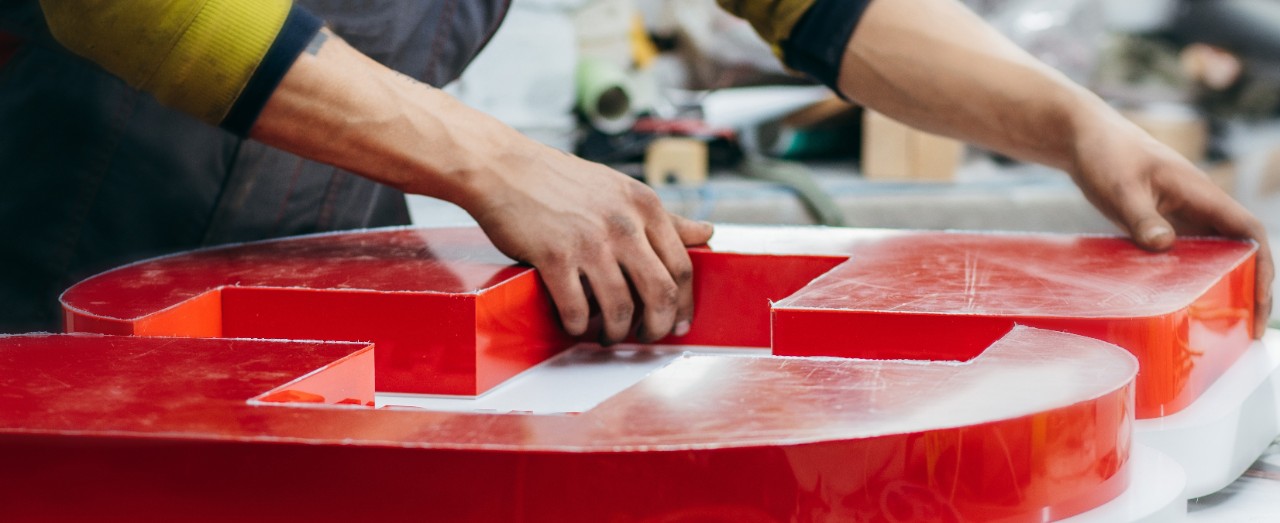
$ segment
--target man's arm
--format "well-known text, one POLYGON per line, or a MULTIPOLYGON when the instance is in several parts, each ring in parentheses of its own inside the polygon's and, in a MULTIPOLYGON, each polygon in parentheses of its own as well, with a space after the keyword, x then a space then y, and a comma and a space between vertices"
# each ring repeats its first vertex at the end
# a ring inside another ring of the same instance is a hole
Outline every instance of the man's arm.
POLYGON ((469 211, 501 251, 537 267, 558 308, 565 330, 578 336, 588 328, 589 295, 595 299, 604 321, 603 342, 617 342, 626 336, 638 308, 641 316, 637 335, 644 341, 687 332, 693 311, 690 261, 684 246, 705 243, 713 232, 709 224, 691 221, 664 211, 655 193, 644 184, 608 168, 534 142, 492 118, 462 104, 446 94, 386 68, 332 36, 314 54, 305 53, 293 64, 260 116, 250 135, 268 144, 355 172, 406 191, 446 199, 469 211), (634 287, 641 303, 634 304, 629 284, 634 287))
POLYGON ((537 267, 556 304, 566 331, 576 336, 586 332, 593 301, 603 317, 602 343, 623 340, 637 317, 637 336, 644 342, 688 331, 693 312, 691 263, 684 246, 705 243, 712 234, 711 226, 665 213, 652 189, 620 173, 533 142, 510 128, 432 88, 380 65, 319 26, 318 20, 285 0, 148 0, 128 3, 105 0, 40 0, 51 29, 60 43, 169 105, 240 134, 410 192, 446 199, 468 210, 503 253, 537 267))
POLYGON ((321 26, 321 21, 303 9, 292 6, 290 0, 142 0, 123 2, 111 0, 40 0, 51 33, 64 47, 86 58, 140 90, 148 92, 165 105, 187 113, 213 125, 219 125, 243 137, 287 67, 321 26))
POLYGON ((1256 286, 1255 337, 1263 335, 1271 306, 1271 283, 1275 272, 1264 226, 1181 156, 1151 138, 1088 91, 1028 55, 955 0, 720 0, 723 6, 749 19, 775 47, 788 65, 816 77, 850 99, 917 128, 978 144, 1014 157, 1053 166, 1069 173, 1091 203, 1146 249, 1159 251, 1172 247, 1176 234, 1213 234, 1252 239, 1259 243, 1256 286), (779 23, 767 15, 772 12, 791 12, 800 5, 806 9, 804 16, 779 23))
POLYGON ((1265 230, 1261 222, 1210 181, 1194 165, 1122 117, 1099 98, 1038 61, 997 33, 955 0, 894 0, 870 2, 853 37, 849 40, 839 66, 838 87, 844 95, 910 125, 975 143, 1018 158, 1045 164, 1067 171, 1091 202, 1144 248, 1157 251, 1172 248, 1176 234, 1213 234, 1252 239, 1259 243, 1256 286, 1255 336, 1262 337, 1271 306, 1271 286, 1274 270, 1265 230))

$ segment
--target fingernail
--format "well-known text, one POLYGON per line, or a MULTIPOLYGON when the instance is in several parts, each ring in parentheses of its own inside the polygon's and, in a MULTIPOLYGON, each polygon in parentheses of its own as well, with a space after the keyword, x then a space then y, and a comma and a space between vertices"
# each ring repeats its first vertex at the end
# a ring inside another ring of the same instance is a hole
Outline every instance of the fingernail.
POLYGON ((691 328, 691 323, 687 320, 676 323, 673 333, 676 336, 682 336, 686 335, 690 332, 691 328))
POLYGON ((1156 241, 1174 232, 1169 228, 1164 226, 1157 226, 1147 229, 1144 233, 1143 241, 1148 243, 1156 241))

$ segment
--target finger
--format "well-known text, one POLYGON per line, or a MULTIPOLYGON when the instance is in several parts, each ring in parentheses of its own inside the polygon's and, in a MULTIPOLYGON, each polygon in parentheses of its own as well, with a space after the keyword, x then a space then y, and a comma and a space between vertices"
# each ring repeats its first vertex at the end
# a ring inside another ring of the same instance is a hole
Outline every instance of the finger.
POLYGON ((671 332, 675 323, 680 290, 666 266, 654 251, 646 245, 635 250, 640 251, 628 256, 623 268, 642 302, 643 317, 636 337, 645 344, 664 337, 671 332))
POLYGON ((1255 338, 1261 338, 1265 333, 1272 306, 1272 285, 1274 277, 1274 268, 1272 254, 1264 226, 1237 203, 1228 199, 1222 206, 1214 209, 1221 209, 1216 215, 1209 218, 1219 233, 1226 236, 1253 240, 1257 242, 1258 248, 1255 258, 1255 296, 1253 334, 1255 338))
POLYGON ((580 336, 584 334, 588 326, 590 311, 590 306, 577 269, 567 264, 549 264, 538 268, 539 273, 550 294, 559 314, 563 328, 571 336, 580 336))
POLYGON ((1274 277, 1274 266, 1265 228, 1241 207, 1238 211, 1239 215, 1222 217, 1220 222, 1215 227, 1219 233, 1225 236, 1254 240, 1258 244, 1255 260, 1255 294, 1253 332, 1255 338, 1261 338, 1265 333, 1272 306, 1272 285, 1274 277))
POLYGON ((1174 228, 1160 213, 1151 194, 1145 190, 1130 188, 1122 189, 1116 209, 1121 225, 1127 230, 1130 237, 1142 248, 1153 251, 1162 251, 1171 248, 1176 238, 1174 228))
POLYGON ((674 214, 669 214, 671 222, 674 227, 679 238, 682 243, 687 246, 703 245, 709 241, 714 232, 714 228, 711 223, 693 220, 674 214))
POLYGON ((677 336, 687 335, 690 330, 694 312, 693 271, 691 260, 685 245, 690 244, 703 244, 709 239, 709 234, 703 234, 701 222, 695 222, 673 214, 669 216, 673 228, 655 227, 648 231, 649 239, 658 257, 677 287, 677 296, 674 327, 671 333, 677 336), (672 233, 682 227, 686 232, 683 237, 677 233, 672 233), (686 238, 692 242, 686 244, 686 238))
POLYGON ((1207 225, 1221 235, 1245 239, 1251 239, 1257 242, 1258 248, 1255 260, 1255 301, 1253 331, 1255 338, 1261 338, 1265 333, 1272 306, 1272 285, 1274 277, 1274 264, 1265 228, 1262 223, 1242 206, 1222 191, 1213 189, 1188 191, 1190 195, 1180 213, 1186 216, 1191 221, 1207 225))
POLYGON ((630 330, 634 309, 631 291, 617 262, 611 257, 607 257, 607 261, 602 260, 585 271, 600 309, 603 326, 600 343, 607 346, 624 340, 630 330))
POLYGON ((1254 337, 1260 340, 1265 333, 1272 309, 1272 288, 1274 277, 1274 267, 1272 255, 1266 235, 1264 233, 1258 241, 1259 249, 1256 260, 1256 273, 1254 337))
POLYGON ((1168 218, 1178 237, 1207 236, 1217 236, 1221 234, 1218 229, 1203 221, 1197 220, 1189 220, 1177 215, 1171 215, 1165 214, 1167 220, 1168 218))

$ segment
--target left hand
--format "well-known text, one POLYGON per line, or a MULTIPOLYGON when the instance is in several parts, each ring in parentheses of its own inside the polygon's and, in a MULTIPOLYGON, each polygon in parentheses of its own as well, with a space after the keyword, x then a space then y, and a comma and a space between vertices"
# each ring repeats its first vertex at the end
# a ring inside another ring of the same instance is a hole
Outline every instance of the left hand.
POLYGON ((1215 235, 1254 240, 1258 245, 1256 269, 1256 302, 1254 314, 1254 336, 1259 339, 1264 334, 1272 303, 1271 290, 1274 268, 1265 228, 1260 221, 1216 185, 1189 161, 1117 114, 1113 113, 1092 119, 1090 124, 1077 135, 1074 165, 1069 171, 1088 199, 1107 217, 1126 231, 1140 247, 1153 251, 1163 251, 1172 247, 1177 235, 1215 235))

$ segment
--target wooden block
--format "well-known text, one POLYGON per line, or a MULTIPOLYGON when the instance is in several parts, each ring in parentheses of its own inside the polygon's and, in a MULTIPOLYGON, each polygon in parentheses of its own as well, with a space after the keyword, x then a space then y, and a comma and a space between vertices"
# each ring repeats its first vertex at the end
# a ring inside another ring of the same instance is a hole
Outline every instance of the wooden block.
POLYGON ((873 111, 867 110, 864 114, 862 159, 862 175, 869 179, 906 179, 910 177, 908 173, 909 139, 909 128, 873 111))
POLYGON ((862 166, 863 176, 869 179, 896 180, 927 180, 942 181, 952 179, 962 157, 963 144, 958 141, 916 130, 876 112, 868 110, 864 112, 862 166))
POLYGON ((912 138, 909 158, 912 162, 911 172, 915 179, 935 181, 949 181, 953 179, 963 155, 963 144, 956 140, 911 129, 909 136, 912 138))
POLYGON ((668 137, 654 140, 646 150, 644 165, 645 182, 654 187, 666 185, 673 182, 683 186, 698 186, 706 183, 708 172, 708 152, 707 145, 699 139, 668 137))

